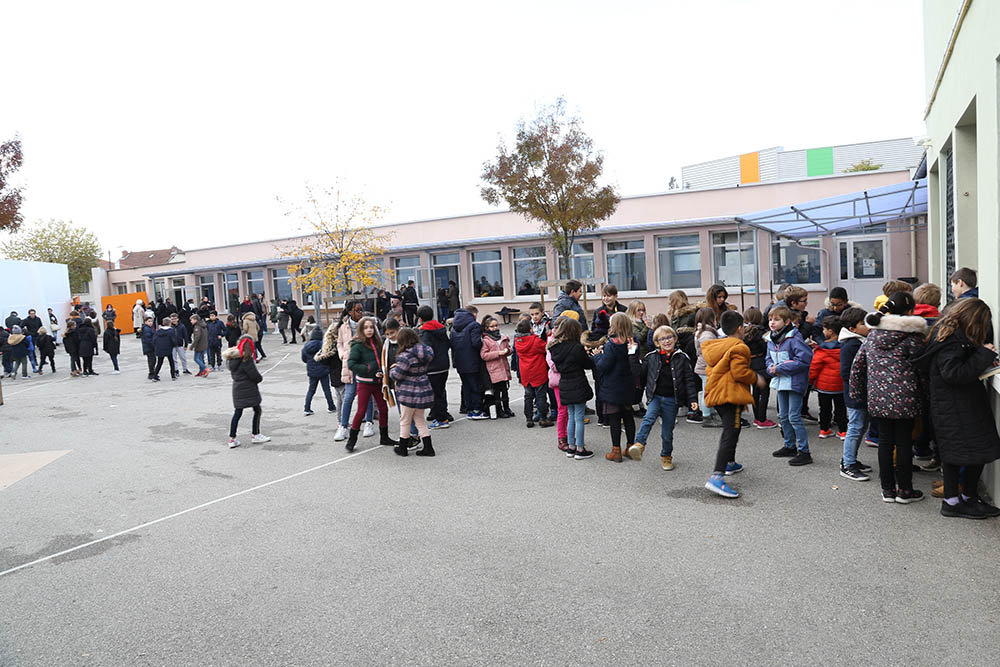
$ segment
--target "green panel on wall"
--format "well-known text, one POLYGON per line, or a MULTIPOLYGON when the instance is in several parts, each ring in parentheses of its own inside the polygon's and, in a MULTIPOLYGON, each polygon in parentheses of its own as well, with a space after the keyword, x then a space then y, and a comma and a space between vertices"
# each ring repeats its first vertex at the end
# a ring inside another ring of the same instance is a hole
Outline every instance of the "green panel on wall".
POLYGON ((833 164, 833 147, 809 149, 807 149, 807 175, 810 177, 824 175, 831 175, 834 173, 833 164))

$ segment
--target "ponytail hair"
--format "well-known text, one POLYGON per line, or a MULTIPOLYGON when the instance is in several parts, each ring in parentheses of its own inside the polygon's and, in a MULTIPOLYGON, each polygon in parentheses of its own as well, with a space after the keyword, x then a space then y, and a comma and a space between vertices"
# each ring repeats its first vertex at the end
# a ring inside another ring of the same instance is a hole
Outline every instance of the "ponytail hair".
POLYGON ((916 303, 911 291, 897 291, 890 295, 887 301, 880 307, 878 311, 867 315, 865 319, 867 325, 877 327, 880 323, 883 316, 887 314, 894 315, 908 315, 914 311, 916 303))

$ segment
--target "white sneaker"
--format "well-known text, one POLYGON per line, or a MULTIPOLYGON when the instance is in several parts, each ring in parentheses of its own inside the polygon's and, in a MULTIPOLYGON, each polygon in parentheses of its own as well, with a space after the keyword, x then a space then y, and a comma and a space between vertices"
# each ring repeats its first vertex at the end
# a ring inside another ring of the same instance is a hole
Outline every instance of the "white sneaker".
POLYGON ((334 441, 342 441, 346 440, 348 436, 348 432, 346 428, 342 425, 338 427, 338 428, 334 436, 334 441))
POLYGON ((235 438, 230 438, 228 442, 229 449, 230 448, 235 448, 239 446, 240 442, 235 438))
POLYGON ((362 435, 364 437, 370 437, 375 435, 375 428, 373 422, 363 422, 362 435))
POLYGON ((116 370, 111 374, 120 375, 120 371, 118 370, 116 370))
POLYGON ((251 442, 257 444, 269 442, 271 438, 262 434, 257 434, 252 437, 251 442))

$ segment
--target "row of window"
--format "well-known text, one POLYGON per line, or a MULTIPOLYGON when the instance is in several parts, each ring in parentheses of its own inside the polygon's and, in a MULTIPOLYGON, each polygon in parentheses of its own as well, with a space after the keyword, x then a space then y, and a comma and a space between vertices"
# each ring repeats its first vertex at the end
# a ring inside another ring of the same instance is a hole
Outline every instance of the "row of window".
MULTIPOLYGON (((527 296, 539 294, 539 282, 548 280, 545 245, 511 248, 513 291, 505 288, 503 276, 503 252, 499 249, 474 250, 470 253, 472 282, 475 297, 527 296)), ((702 260, 699 233, 656 237, 656 257, 658 269, 658 291, 702 288, 702 260)), ((711 237, 714 281, 729 286, 752 286, 755 281, 756 268, 752 234, 746 234, 739 240, 736 232, 714 232, 711 237)), ((607 241, 605 245, 606 281, 624 292, 647 292, 646 253, 644 239, 607 241)), ((773 283, 818 284, 822 282, 819 240, 803 241, 804 248, 786 240, 774 241, 772 249, 773 283)), ((431 254, 430 274, 433 290, 447 288, 450 280, 458 283, 459 252, 431 254)), ((585 282, 595 277, 595 241, 580 241, 573 244, 571 260, 573 277, 585 282)), ((420 256, 396 257, 395 266, 398 283, 414 280, 420 287, 422 297, 430 296, 421 267, 420 256)), ((567 279, 565 268, 560 265, 559 280, 567 279)), ((595 291, 596 284, 588 283, 588 292, 595 291)))

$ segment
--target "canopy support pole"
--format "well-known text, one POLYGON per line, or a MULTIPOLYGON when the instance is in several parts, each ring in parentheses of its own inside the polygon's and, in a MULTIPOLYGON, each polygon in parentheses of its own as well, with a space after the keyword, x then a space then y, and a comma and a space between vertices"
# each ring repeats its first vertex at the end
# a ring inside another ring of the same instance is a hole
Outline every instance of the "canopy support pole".
POLYGON ((741 310, 745 310, 745 295, 743 273, 743 269, 741 233, 741 222, 737 217, 737 236, 738 256, 739 278, 741 293, 741 310))

